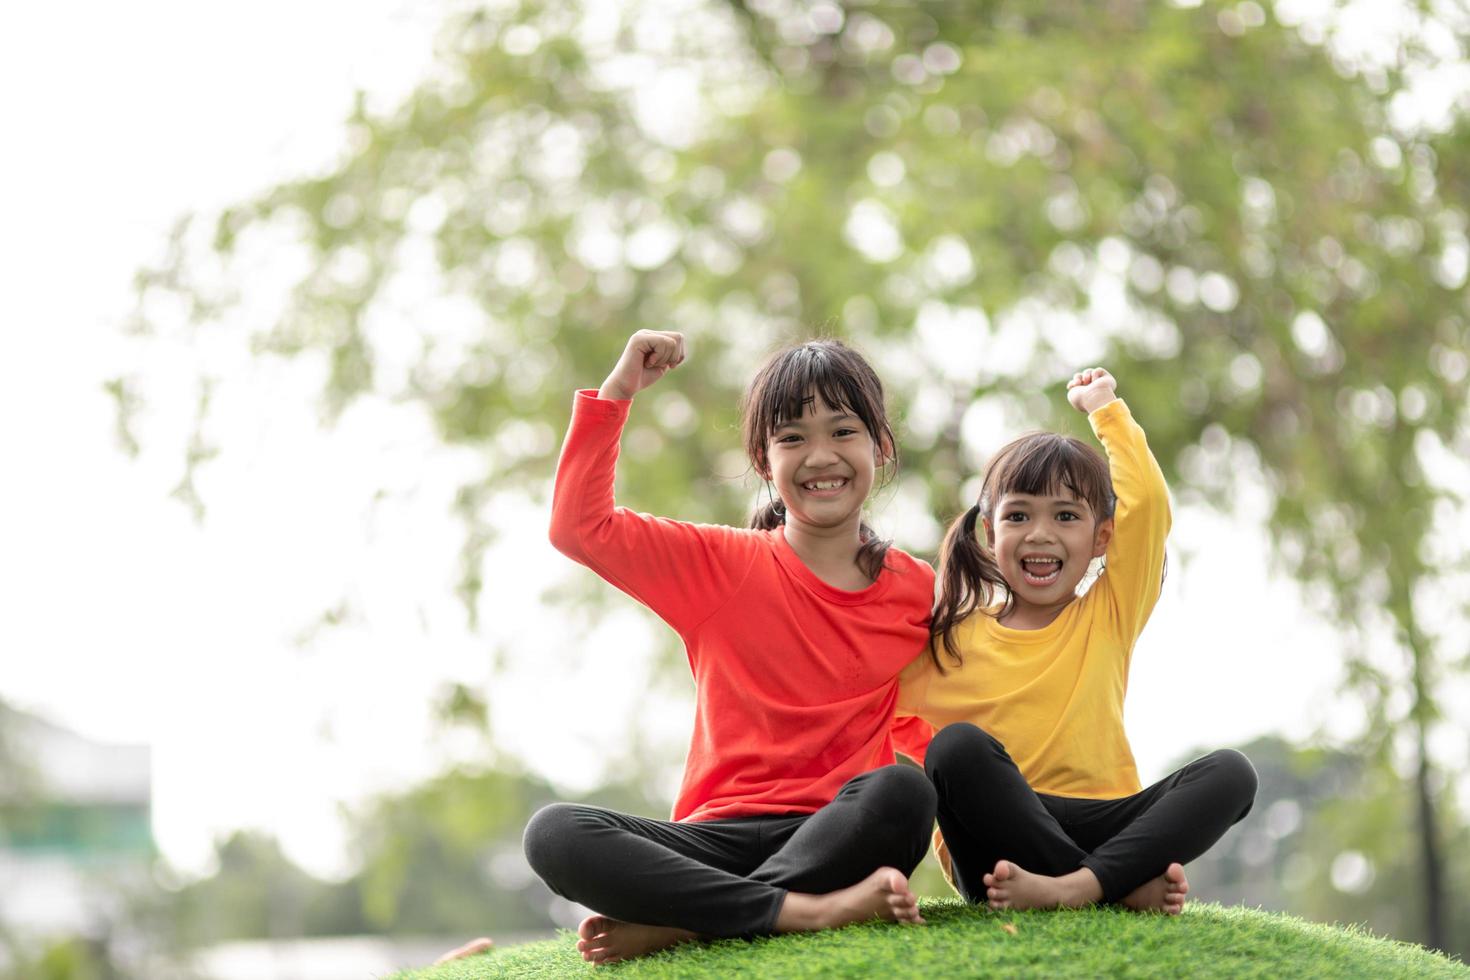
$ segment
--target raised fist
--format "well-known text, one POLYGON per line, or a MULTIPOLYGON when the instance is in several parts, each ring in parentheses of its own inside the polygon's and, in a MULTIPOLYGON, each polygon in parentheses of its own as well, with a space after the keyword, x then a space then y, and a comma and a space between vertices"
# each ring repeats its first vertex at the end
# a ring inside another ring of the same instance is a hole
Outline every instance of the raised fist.
POLYGON ((1075 374, 1067 385, 1068 400, 1073 407, 1085 413, 1091 413, 1116 398, 1116 379, 1102 367, 1094 367, 1075 374))
POLYGON ((598 397, 613 399, 630 399, 638 392, 658 381, 663 375, 683 362, 686 355, 683 334, 676 332, 640 330, 631 336, 619 360, 600 388, 598 397))

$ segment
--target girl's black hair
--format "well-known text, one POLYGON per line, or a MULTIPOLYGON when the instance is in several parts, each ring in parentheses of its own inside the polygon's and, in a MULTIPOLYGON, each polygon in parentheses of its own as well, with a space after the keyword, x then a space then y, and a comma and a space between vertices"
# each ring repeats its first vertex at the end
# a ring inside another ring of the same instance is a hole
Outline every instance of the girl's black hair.
MULTIPOLYGON (((896 441, 886 412, 883 385, 862 354, 834 339, 824 338, 785 348, 772 355, 754 377, 741 404, 742 435, 749 460, 759 476, 769 480, 768 440, 779 426, 801 417, 814 397, 820 397, 828 405, 856 416, 885 456, 885 476, 880 486, 886 483, 897 463, 896 441)), ((875 531, 864 522, 860 527, 861 546, 856 559, 861 570, 873 580, 877 578, 892 542, 878 538, 875 531)), ((785 507, 775 495, 770 502, 757 508, 750 521, 750 528, 770 530, 785 523, 785 507)))
POLYGON ((941 546, 937 575, 941 591, 930 624, 929 654, 942 672, 938 648, 941 644, 957 664, 962 662, 954 632, 960 622, 978 610, 1001 618, 1012 609, 1014 601, 991 550, 976 529, 979 519, 992 520, 999 501, 1011 493, 1054 497, 1062 487, 1089 504, 1097 522, 1113 517, 1116 502, 1106 459, 1094 448, 1076 438, 1040 431, 1018 438, 1001 449, 991 460, 978 501, 952 523, 941 546), (1003 594, 1005 602, 996 610, 995 598, 1003 594))

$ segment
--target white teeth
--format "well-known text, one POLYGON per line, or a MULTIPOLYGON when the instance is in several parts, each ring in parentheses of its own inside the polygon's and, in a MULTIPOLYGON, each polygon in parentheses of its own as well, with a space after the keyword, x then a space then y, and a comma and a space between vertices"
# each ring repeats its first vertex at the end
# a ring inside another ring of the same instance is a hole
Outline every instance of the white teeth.
POLYGON ((841 479, 837 480, 833 480, 814 482, 803 484, 806 489, 813 490, 825 490, 836 489, 844 485, 846 481, 841 479))
POLYGON ((1039 585, 1049 582, 1059 577, 1062 561, 1054 557, 1031 557, 1021 559, 1022 570, 1027 580, 1039 585))

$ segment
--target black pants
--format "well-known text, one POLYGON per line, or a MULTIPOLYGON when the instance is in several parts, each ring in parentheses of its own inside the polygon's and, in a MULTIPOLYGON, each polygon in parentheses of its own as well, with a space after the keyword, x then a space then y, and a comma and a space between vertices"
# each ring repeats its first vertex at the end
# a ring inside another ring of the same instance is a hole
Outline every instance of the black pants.
POLYGON ((787 891, 822 894, 857 883, 880 867, 893 866, 909 876, 925 854, 936 807, 934 786, 916 768, 894 765, 863 773, 846 783, 833 801, 815 813, 676 822, 644 818, 590 806, 556 803, 536 812, 525 830, 524 845, 529 864, 556 894, 622 921, 680 928, 711 937, 742 936, 773 932, 787 891))
POLYGON ((1163 873, 1171 862, 1185 863, 1201 855, 1252 808, 1257 782, 1256 772, 1244 755, 1231 749, 1212 752, 1131 797, 1104 800, 1061 797, 1034 792, 998 740, 972 724, 957 722, 938 732, 926 753, 926 770, 938 790, 938 821, 952 860, 955 884, 967 901, 985 902, 984 876, 1003 858, 1029 871, 1057 877, 1087 867, 1101 883, 1104 901, 1116 902, 1145 882, 1163 873))

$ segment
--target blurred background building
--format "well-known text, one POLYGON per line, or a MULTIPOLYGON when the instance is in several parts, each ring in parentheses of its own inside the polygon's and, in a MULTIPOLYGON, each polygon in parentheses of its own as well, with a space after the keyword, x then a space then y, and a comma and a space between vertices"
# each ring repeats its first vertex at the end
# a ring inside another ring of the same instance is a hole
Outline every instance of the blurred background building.
POLYGON ((157 854, 151 831, 151 753, 148 746, 109 744, 89 739, 45 719, 0 705, 0 732, 7 764, 0 793, 0 932, 23 941, 70 934, 98 944, 106 943, 121 910, 121 894, 149 880, 157 854))

